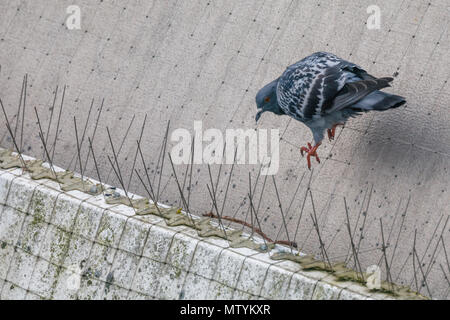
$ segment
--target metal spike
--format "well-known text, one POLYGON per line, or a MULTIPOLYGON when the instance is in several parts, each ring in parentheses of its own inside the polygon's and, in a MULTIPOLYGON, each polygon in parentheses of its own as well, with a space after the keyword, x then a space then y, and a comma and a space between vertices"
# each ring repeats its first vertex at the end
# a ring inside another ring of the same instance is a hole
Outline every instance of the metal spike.
MULTIPOLYGON (((58 86, 56 86, 55 93, 54 92, 54 97, 51 109, 50 117, 47 129, 45 141, 45 144, 48 145, 48 141, 49 135, 50 130, 53 117, 55 106, 58 90, 58 86)), ((43 158, 45 159, 46 154, 44 150, 43 158)))
MULTIPOLYGON (((129 189, 131 184, 134 171, 138 153, 138 148, 136 148, 136 152, 134 158, 130 176, 127 186, 128 190, 129 189)), ((147 118, 147 114, 145 114, 139 137, 138 142, 140 144, 142 140, 142 138, 144 131, 147 118)))
MULTIPOLYGON (((101 103, 94 128, 93 135, 92 133, 91 141, 94 142, 95 137, 99 121, 103 109, 104 101, 105 99, 103 98, 101 103)), ((89 159, 91 150, 89 148, 84 165, 84 168, 87 168, 87 166, 89 159)))
POLYGON ((289 243, 290 243, 290 248, 292 254, 293 252, 292 243, 289 236, 289 232, 288 231, 286 222, 282 208, 281 200, 280 199, 277 186, 276 183, 275 178, 272 174, 272 178, 276 193, 280 210, 280 211, 285 229, 287 238, 289 243))
POLYGON ((402 216, 402 219, 399 230, 394 247, 391 257, 390 264, 392 267, 393 261, 398 244, 403 226, 404 222, 406 218, 407 212, 409 205, 411 197, 409 195, 404 212, 402 216))
POLYGON ((65 93, 66 89, 66 85, 64 85, 62 97, 59 114, 58 116, 57 125, 56 129, 55 136, 52 148, 51 163, 53 163, 55 150, 56 150, 56 144, 58 139, 60 122, 64 104, 65 93))
POLYGON ((25 75, 23 78, 21 92, 17 113, 14 118, 15 118, 15 122, 14 135, 16 138, 17 134, 17 130, 19 125, 20 119, 21 110, 23 102, 23 99, 26 83, 25 75))
POLYGON ((168 155, 172 168, 173 172, 178 188, 179 192, 185 207, 186 211, 186 212, 194 226, 195 228, 195 222, 190 212, 190 208, 188 206, 182 190, 178 179, 170 153, 168 153, 168 155))
POLYGON ((207 185, 207 189, 212 200, 214 205, 219 222, 219 224, 221 227, 224 233, 226 239, 228 240, 228 238, 225 227, 223 224, 222 219, 220 215, 219 211, 217 207, 217 203, 215 198, 209 187, 208 183, 207 185))
MULTIPOLYGON (((157 201, 159 201, 160 192, 160 188, 161 182, 164 166, 166 149, 168 137, 169 128, 170 124, 170 119, 167 124, 162 150, 162 158, 161 167, 159 173, 159 178, 157 187, 156 200, 157 201)), ((156 171, 155 174, 156 176, 156 171)))
POLYGON ((4 114, 6 122, 7 130, 8 130, 13 141, 13 143, 15 147, 23 166, 26 169, 24 170, 28 170, 26 163, 24 160, 20 150, 18 146, 14 135, 10 126, 10 124, 1 98, 0 99, 0 104, 4 114))
MULTIPOLYGON (((88 115, 86 119, 82 135, 80 145, 80 150, 81 150, 83 145, 87 128, 92 110, 94 102, 94 98, 92 98, 90 106, 88 113, 88 115)), ((75 160, 74 171, 76 171, 77 163, 79 160, 79 155, 77 158, 78 152, 73 155, 68 167, 69 168, 71 167, 74 160, 75 160)), ((80 162, 80 167, 82 166, 80 162)))
MULTIPOLYGON (((252 198, 250 194, 248 194, 251 208, 251 210, 253 210, 256 220, 258 224, 259 230, 260 228, 261 233, 263 233, 261 225, 256 211, 253 205, 253 203, 252 198)), ((265 236, 264 238, 263 236, 262 238, 264 242, 265 247, 268 248, 268 247, 265 236)))
POLYGON ((364 280, 364 276, 363 274, 361 265, 359 260, 358 253, 356 250, 356 248, 353 240, 353 236, 351 232, 349 215, 348 210, 346 199, 344 196, 344 203, 347 221, 347 230, 349 234, 354 259, 356 262, 357 269, 360 274, 361 280, 364 280))
POLYGON ((310 215, 317 233, 321 250, 323 258, 328 264, 330 269, 333 270, 332 265, 329 258, 325 248, 325 246, 320 233, 317 217, 311 189, 309 191, 313 210, 313 216, 311 213, 310 215))
MULTIPOLYGON (((48 159, 50 159, 46 142, 44 140, 44 136, 42 130, 42 128, 38 113, 38 112, 35 106, 34 108, 36 117, 38 122, 39 132, 39 136, 43 145, 45 154, 46 154, 48 159)), ((50 167, 54 175, 55 179, 61 189, 61 183, 60 183, 57 175, 52 162, 49 160, 50 167)))
MULTIPOLYGON (((120 156, 123 146, 131 128, 135 118, 135 115, 133 115, 133 116, 122 140, 119 148, 116 154, 117 159, 120 156)), ((110 169, 107 175, 107 176, 106 180, 109 181, 109 178, 112 171, 111 170, 113 169, 110 169)), ((108 131, 108 135, 110 136, 109 129, 108 131)))
POLYGON ((89 147, 89 148, 92 153, 94 163, 97 174, 101 186, 103 197, 104 195, 104 190, 102 181, 100 173, 96 159, 94 151, 90 137, 88 137, 89 147))
POLYGON ((78 135, 77 123, 75 115, 73 118, 74 122, 75 134, 76 138, 77 150, 78 157, 80 164, 81 179, 83 186, 83 191, 84 189, 84 176, 83 167, 81 163, 81 156, 80 145, 78 135))
POLYGON ((109 129, 109 127, 106 127, 107 131, 109 140, 112 150, 114 158, 115 163, 117 167, 117 171, 115 168, 109 156, 107 156, 107 157, 116 176, 119 181, 126 196, 129 201, 130 205, 136 213, 136 209, 135 209, 126 189, 121 172, 117 157, 112 140, 109 129))
POLYGON ((26 100, 27 91, 28 81, 28 74, 25 74, 25 82, 24 93, 23 102, 22 115, 21 128, 20 143, 20 147, 21 153, 23 150, 23 138, 24 126, 25 118, 26 100))
POLYGON ((385 262, 385 265, 387 273, 387 278, 392 291, 392 278, 389 264, 387 258, 386 249, 386 245, 384 235, 383 225, 382 222, 382 218, 379 219, 380 223, 380 226, 382 238, 382 243, 383 245, 382 250, 385 262))
MULTIPOLYGON (((294 241, 293 239, 294 243, 296 240, 299 228, 301 219, 302 219, 304 208, 306 202, 307 194, 310 189, 310 186, 314 169, 312 169, 310 175, 310 176, 305 193, 303 200, 302 206, 300 212, 299 217, 297 221, 296 230, 294 236, 294 241)), ((303 248, 303 244, 302 247, 300 248, 300 252, 303 248)))

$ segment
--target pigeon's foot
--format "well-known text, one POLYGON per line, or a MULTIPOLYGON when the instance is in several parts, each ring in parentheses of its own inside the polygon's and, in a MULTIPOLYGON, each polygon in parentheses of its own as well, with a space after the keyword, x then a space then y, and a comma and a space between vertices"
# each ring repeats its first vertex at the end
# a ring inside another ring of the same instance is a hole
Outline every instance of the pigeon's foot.
POLYGON ((313 156, 315 157, 318 163, 320 163, 320 160, 317 154, 317 148, 321 145, 321 141, 314 146, 314 147, 309 143, 308 142, 308 147, 301 147, 301 149, 300 150, 303 157, 305 151, 307 153, 307 157, 308 169, 311 169, 311 162, 310 157, 313 156))
POLYGON ((327 129, 327 131, 328 137, 330 141, 334 140, 335 137, 336 127, 340 125, 344 126, 344 123, 338 123, 334 125, 331 129, 327 129))

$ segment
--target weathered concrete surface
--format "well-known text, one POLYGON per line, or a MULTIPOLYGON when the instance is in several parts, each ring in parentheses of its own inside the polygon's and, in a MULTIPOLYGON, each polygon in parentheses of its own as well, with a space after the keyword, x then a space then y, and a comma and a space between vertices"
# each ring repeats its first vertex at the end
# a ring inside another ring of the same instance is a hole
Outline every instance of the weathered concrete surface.
MULTIPOLYGON (((391 269, 398 282, 413 284, 411 253, 414 231, 417 227, 417 251, 427 270, 435 247, 437 259, 430 269, 427 283, 434 297, 447 298, 448 287, 439 265, 446 266, 442 244, 436 245, 450 209, 450 181, 449 42, 449 5, 447 0, 385 1, 154 1, 1 1, 0 19, 1 97, 11 118, 17 110, 23 74, 29 73, 24 147, 31 155, 42 156, 31 106, 37 106, 43 123, 47 124, 55 86, 67 84, 62 130, 55 155, 55 163, 67 168, 74 156, 73 114, 84 123, 92 97, 96 99, 96 110, 105 96, 105 107, 95 141, 96 152, 109 149, 105 127, 110 125, 117 146, 123 137, 134 114, 136 119, 122 150, 123 172, 130 175, 137 137, 145 112, 150 116, 143 139, 144 153, 155 165, 167 120, 171 119, 171 127, 192 129, 194 120, 203 120, 203 128, 254 128, 254 95, 261 86, 279 75, 286 66, 315 51, 326 50, 358 63, 377 76, 396 75, 392 91, 407 98, 408 106, 387 112, 370 114, 351 120, 332 143, 325 142, 320 149, 322 164, 314 163, 312 189, 324 241, 337 256, 347 254, 349 247, 342 196, 346 196, 352 225, 361 225, 360 207, 367 204, 366 190, 373 186, 361 256, 362 264, 366 266, 381 262, 379 220, 382 216, 390 256, 401 225, 402 230, 391 269), (68 30, 64 24, 67 5, 78 4, 81 10, 81 30, 68 30), (381 30, 368 30, 366 8, 374 3, 381 8, 381 30), (409 196, 411 197, 404 225, 401 216, 409 196)), ((309 173, 297 149, 312 138, 307 128, 287 118, 264 115, 259 128, 279 128, 283 135, 280 148, 281 166, 277 179, 285 212, 303 173, 307 173, 289 215, 295 214, 289 230, 293 236, 309 173)), ((227 216, 236 213, 244 219, 249 201, 239 208, 248 191, 247 170, 251 170, 255 181, 257 166, 236 166, 226 211, 227 216)), ((282 224, 272 183, 268 183, 260 212, 264 231, 273 236, 282 224)), ((195 166, 191 203, 194 212, 203 213, 211 207, 205 185, 209 180, 206 166, 195 166)), ((306 252, 321 252, 310 220, 311 204, 308 199, 297 240, 306 252)), ((170 175, 170 164, 165 162, 162 202, 178 203, 177 187, 170 175)), ((105 155, 101 155, 99 163, 104 177, 111 171, 105 155)), ((227 168, 222 171, 220 191, 226 188, 227 168)), ((134 177, 130 190, 145 194, 134 177)), ((442 238, 449 252, 448 224, 442 238)), ((86 173, 96 177, 92 160, 86 173)), ((94 125, 92 116, 87 134, 92 135, 94 125)), ((12 146, 5 137, 1 146, 12 146)), ((108 182, 117 183, 111 172, 108 182)), ((180 177, 185 168, 178 167, 180 177)), ((429 294, 424 285, 420 291, 429 294)), ((261 180, 255 193, 261 190, 261 180)), ((357 240, 360 228, 355 228, 357 240)))
MULTIPOLYGON (((295 299, 300 300, 321 299, 363 300, 368 299, 394 299, 389 295, 371 292, 368 288, 358 283, 333 281, 329 273, 303 270, 300 265, 290 261, 272 260, 270 254, 244 248, 230 248, 228 241, 212 237, 200 238, 194 229, 184 226, 168 226, 163 218, 151 215, 139 216, 130 207, 122 205, 108 205, 102 195, 92 196, 76 191, 62 192, 55 181, 44 179, 34 180, 20 169, 0 170, 0 299, 240 299, 295 299)), ((271 254, 281 249, 277 247, 271 254)))

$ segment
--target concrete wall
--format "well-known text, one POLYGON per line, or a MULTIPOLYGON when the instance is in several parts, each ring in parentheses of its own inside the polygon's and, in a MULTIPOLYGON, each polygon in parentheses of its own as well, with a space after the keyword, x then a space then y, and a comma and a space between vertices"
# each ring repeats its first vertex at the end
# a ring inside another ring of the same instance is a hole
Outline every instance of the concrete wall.
MULTIPOLYGON (((411 252, 414 232, 417 228, 417 250, 425 268, 432 265, 427 281, 433 296, 445 298, 448 294, 448 286, 438 264, 446 265, 442 245, 436 246, 450 210, 450 174, 449 49, 449 6, 446 0, 378 1, 301 1, 291 0, 269 1, 59 1, 41 1, 10 0, 0 2, 0 79, 1 97, 11 119, 17 110, 23 74, 29 73, 28 107, 25 119, 24 148, 29 154, 43 157, 31 105, 40 109, 42 123, 48 124, 55 86, 60 85, 59 104, 62 84, 67 84, 64 113, 55 160, 62 167, 73 168, 76 146, 73 133, 73 114, 84 123, 92 97, 96 99, 94 114, 104 96, 105 106, 95 143, 102 173, 111 184, 117 184, 104 152, 110 152, 105 127, 114 128, 113 135, 116 144, 120 144, 134 113, 137 117, 120 154, 124 174, 130 174, 136 141, 145 112, 150 116, 143 138, 144 152, 154 168, 167 121, 171 119, 171 127, 192 129, 194 120, 202 120, 204 128, 254 128, 254 95, 261 86, 279 75, 286 66, 315 51, 329 51, 359 64, 376 76, 396 76, 391 91, 407 97, 408 105, 385 113, 368 114, 351 120, 332 143, 326 142, 319 148, 322 164, 314 163, 312 185, 323 238, 339 259, 348 253, 349 247, 342 196, 347 198, 352 226, 362 221, 360 207, 367 204, 366 191, 373 186, 361 256, 364 267, 379 262, 381 256, 379 218, 383 219, 390 245, 388 255, 393 254, 393 244, 401 227, 401 234, 391 268, 398 282, 410 285, 413 280, 411 252), (81 10, 81 30, 68 30, 65 24, 67 6, 77 4, 81 10), (368 31, 366 8, 373 3, 381 8, 381 29, 368 31), (409 196, 410 200, 405 223, 400 222, 409 196), (435 247, 437 259, 434 263, 431 255, 435 247)), ((303 174, 299 195, 303 195, 308 179, 305 159, 300 158, 299 147, 311 140, 310 131, 301 124, 287 118, 265 115, 258 128, 279 128, 282 135, 280 154, 281 166, 277 179, 282 202, 287 206, 303 174)), ((251 169, 254 182, 257 166, 237 166, 235 170, 226 213, 245 219, 249 203, 241 204, 248 190, 247 172, 251 169)), ((273 187, 268 185, 260 212, 263 229, 273 238, 282 224, 273 187)), ((211 207, 205 184, 209 181, 206 166, 195 166, 192 190, 192 211, 201 214, 211 207)), ((306 252, 320 253, 317 238, 311 232, 311 205, 308 200, 297 240, 306 252)), ((177 188, 166 161, 161 201, 170 204, 179 202, 177 188)), ((297 195, 290 213, 296 220, 303 198, 297 195)), ((145 194, 135 176, 130 189, 140 194, 145 194)), ((219 191, 225 190, 228 167, 223 170, 219 191)), ((93 116, 86 134, 93 135, 93 116)), ((95 176, 91 160, 86 173, 95 176)), ((289 234, 295 233, 295 223, 289 223, 289 234)), ((2 146, 12 146, 5 134, 2 146)), ((449 232, 442 234, 448 249, 449 232)), ((54 137, 55 119, 50 137, 54 137)))

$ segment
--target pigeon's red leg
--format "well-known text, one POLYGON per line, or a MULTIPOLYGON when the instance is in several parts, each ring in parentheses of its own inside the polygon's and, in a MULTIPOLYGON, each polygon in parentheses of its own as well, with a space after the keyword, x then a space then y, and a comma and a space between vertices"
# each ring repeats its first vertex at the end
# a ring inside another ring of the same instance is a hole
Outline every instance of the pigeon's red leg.
POLYGON ((333 129, 327 129, 327 133, 329 141, 331 142, 334 138, 334 134, 333 129))
POLYGON ((308 147, 301 147, 301 149, 300 150, 303 157, 305 151, 307 153, 307 157, 308 169, 311 169, 311 164, 310 157, 313 156, 315 157, 318 163, 320 163, 320 160, 317 154, 317 148, 321 145, 321 141, 314 146, 314 147, 309 143, 308 142, 308 147))
POLYGON ((328 137, 330 141, 334 140, 335 136, 336 128, 339 124, 340 125, 344 126, 344 123, 338 123, 334 125, 331 129, 327 129, 327 131, 328 137))

